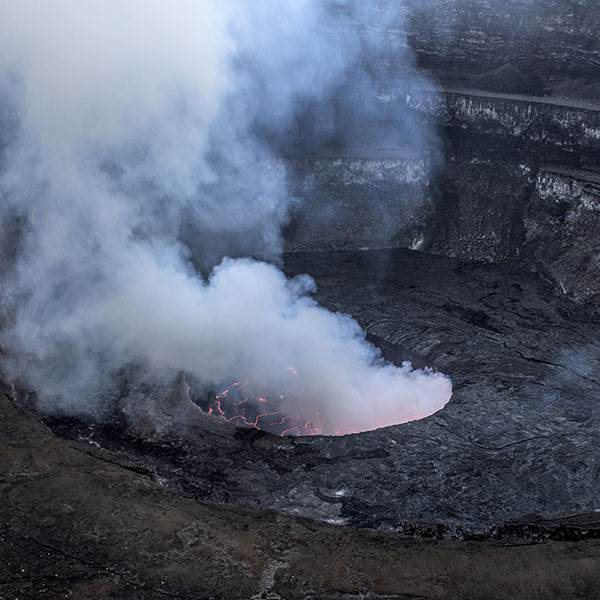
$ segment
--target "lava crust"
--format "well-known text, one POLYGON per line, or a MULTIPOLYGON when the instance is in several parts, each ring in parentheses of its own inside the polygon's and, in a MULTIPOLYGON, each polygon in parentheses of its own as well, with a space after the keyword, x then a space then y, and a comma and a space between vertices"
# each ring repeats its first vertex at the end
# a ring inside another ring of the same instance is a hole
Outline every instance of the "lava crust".
POLYGON ((597 394, 595 341, 598 327, 595 312, 556 295, 539 277, 488 265, 404 251, 297 254, 286 258, 288 274, 311 271, 319 283, 319 300, 332 309, 351 311, 372 334, 386 341, 388 350, 398 344, 444 370, 454 379, 454 397, 440 413, 426 419, 366 433, 340 437, 281 438, 252 429, 227 426, 214 417, 192 421, 171 432, 142 431, 54 418, 46 420, 59 437, 16 404, 8 387, 2 395, 3 482, 2 597, 157 598, 172 595, 185 598, 226 597, 248 597, 262 589, 264 598, 440 597, 507 598, 531 591, 529 598, 553 598, 556 590, 593 598, 599 547, 595 505, 598 494, 596 439, 598 408, 587 399, 597 394), (559 517, 511 519, 521 514, 558 512, 559 517), (360 528, 383 528, 389 532, 364 531, 360 528))
POLYGON ((62 425, 56 418, 48 424, 72 439, 88 439, 87 447, 97 453, 105 450, 152 471, 168 487, 185 492, 200 500, 264 508, 357 527, 394 529, 401 520, 423 519, 482 532, 502 521, 530 513, 544 514, 595 509, 599 492, 595 437, 600 411, 594 399, 599 383, 595 377, 599 356, 595 341, 600 333, 595 311, 554 293, 537 275, 519 273, 500 267, 400 250, 297 254, 286 257, 287 273, 313 272, 319 287, 318 300, 330 309, 352 313, 375 339, 383 340, 389 349, 398 346, 451 376, 455 390, 448 406, 429 418, 361 434, 337 437, 280 438, 249 428, 236 428, 215 418, 189 424, 178 433, 138 433, 114 426, 62 425))

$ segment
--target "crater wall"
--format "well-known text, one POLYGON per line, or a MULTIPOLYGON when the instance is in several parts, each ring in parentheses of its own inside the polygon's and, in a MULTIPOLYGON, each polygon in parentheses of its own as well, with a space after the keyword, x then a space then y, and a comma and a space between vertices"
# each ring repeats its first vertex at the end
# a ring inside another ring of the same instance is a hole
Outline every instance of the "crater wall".
POLYGON ((600 251, 598 247, 598 211, 600 171, 600 70, 600 16, 586 0, 540 2, 536 0, 518 0, 500 4, 487 0, 432 1, 412 7, 407 18, 410 39, 419 65, 439 80, 440 89, 423 90, 409 98, 386 87, 385 102, 409 103, 417 119, 436 121, 443 159, 427 156, 406 158, 401 139, 397 149, 388 149, 383 159, 379 148, 364 147, 349 160, 342 155, 290 159, 297 194, 303 201, 287 233, 288 251, 343 248, 412 248, 449 256, 503 264, 541 274, 560 291, 582 301, 596 299, 600 290, 600 251), (541 87, 530 86, 534 72, 541 87))

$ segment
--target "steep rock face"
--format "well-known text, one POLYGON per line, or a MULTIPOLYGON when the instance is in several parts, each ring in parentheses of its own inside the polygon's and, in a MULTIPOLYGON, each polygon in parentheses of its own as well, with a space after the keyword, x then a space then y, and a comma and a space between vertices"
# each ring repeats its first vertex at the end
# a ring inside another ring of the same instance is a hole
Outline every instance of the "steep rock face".
MULTIPOLYGON (((432 0, 415 4, 408 20, 409 37, 420 67, 433 70, 444 85, 458 83, 462 85, 481 88, 482 76, 509 64, 520 72, 523 78, 513 77, 512 82, 517 84, 517 88, 509 89, 511 81, 504 80, 503 91, 531 93, 534 74, 541 76, 547 91, 558 92, 575 97, 596 97, 600 80, 600 17, 594 0, 508 0, 504 2, 493 0, 432 0)), ((493 84, 499 80, 498 76, 487 78, 492 87, 483 88, 499 91, 493 84)))
POLYGON ((296 184, 295 192, 304 200, 288 233, 288 250, 401 247, 427 250, 440 254, 490 262, 503 262, 511 266, 539 272, 563 291, 579 299, 594 298, 600 291, 597 206, 600 157, 600 108, 584 103, 467 91, 448 91, 442 94, 430 91, 410 100, 413 110, 423 113, 421 119, 435 118, 439 124, 446 159, 443 168, 437 170, 430 157, 402 157, 399 149, 396 158, 378 158, 376 149, 365 148, 354 158, 290 158, 296 184))
POLYGON ((516 264, 520 256, 520 249, 524 240, 523 211, 533 190, 531 168, 524 164, 517 165, 507 161, 493 161, 475 157, 465 158, 448 158, 446 171, 438 189, 439 194, 433 220, 424 227, 426 249, 435 253, 460 257, 468 257, 487 262, 516 264))
POLYGON ((535 192, 524 214, 525 243, 523 249, 523 260, 534 266, 549 279, 556 281, 564 292, 573 294, 577 298, 585 298, 597 300, 600 288, 600 174, 591 172, 566 170, 557 167, 540 169, 536 177, 535 192))
POLYGON ((436 208, 433 219, 424 228, 425 248, 442 254, 508 264, 541 273, 563 291, 579 299, 594 299, 600 291, 597 204, 598 166, 600 162, 600 60, 600 14, 590 0, 510 0, 500 3, 489 0, 433 1, 413 7, 408 20, 409 36, 420 67, 432 70, 445 88, 443 110, 432 109, 442 127, 446 165, 436 187, 436 208), (542 78, 544 90, 533 91, 536 75, 542 78), (534 99, 532 92, 547 97, 534 99))
MULTIPOLYGON (((316 174, 296 169, 298 195, 306 201, 291 229, 289 249, 408 247, 423 249, 445 255, 495 262, 538 272, 576 299, 592 299, 600 292, 595 201, 600 160, 600 13, 592 0, 510 0, 500 3, 490 0, 431 0, 409 3, 407 13, 397 18, 407 23, 409 39, 419 66, 435 76, 443 88, 407 95, 394 88, 394 64, 377 65, 382 110, 389 111, 389 103, 410 104, 414 120, 437 122, 444 164, 441 169, 430 169, 428 177, 409 181, 402 169, 388 170, 385 182, 377 176, 348 184, 338 165, 321 160, 316 174), (318 192, 303 184, 302 175, 319 183, 318 192)), ((351 169, 376 171, 374 160, 380 157, 378 148, 362 148, 351 169)), ((396 21, 372 29, 371 34, 397 39, 396 21)), ((402 147, 393 149, 386 157, 402 158, 402 147)))
POLYGON ((425 248, 437 253, 493 262, 504 262, 513 266, 539 272, 563 291, 579 299, 591 299, 599 293, 598 196, 598 165, 600 161, 600 111, 595 108, 554 101, 539 102, 532 99, 450 93, 443 118, 447 155, 446 168, 437 184, 434 217, 424 228, 425 248))
POLYGON ((287 235, 289 251, 312 249, 377 248, 397 246, 409 247, 421 244, 421 224, 430 214, 433 206, 427 189, 430 164, 427 158, 418 156, 393 158, 314 158, 292 159, 288 160, 296 185, 294 192, 304 200, 287 235))
MULTIPOLYGON (((540 99, 524 96, 462 91, 445 91, 442 105, 436 98, 431 102, 438 121, 445 131, 445 139, 450 155, 459 154, 469 150, 493 158, 505 156, 535 164, 552 162, 582 167, 597 165, 600 160, 600 105, 559 99, 540 99)), ((426 101, 422 103, 424 111, 428 109, 426 101)))

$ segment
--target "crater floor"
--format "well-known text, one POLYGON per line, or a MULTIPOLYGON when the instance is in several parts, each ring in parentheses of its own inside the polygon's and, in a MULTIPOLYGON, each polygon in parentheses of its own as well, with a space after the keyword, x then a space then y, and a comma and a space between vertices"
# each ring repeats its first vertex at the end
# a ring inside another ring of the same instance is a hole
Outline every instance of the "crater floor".
POLYGON ((507 597, 519 577, 528 578, 505 558, 507 588, 499 591, 485 573, 496 568, 500 549, 516 536, 518 545, 557 539, 526 548, 528 569, 538 568, 552 588, 539 584, 528 597, 550 598, 568 578, 571 592, 586 595, 597 581, 598 529, 596 513, 600 484, 597 448, 599 328, 596 311, 559 295, 537 276, 490 265, 402 250, 301 253, 286 256, 287 274, 309 273, 317 280, 319 301, 330 309, 352 313, 392 359, 432 365, 452 378, 455 392, 448 406, 430 418, 362 434, 342 437, 281 438, 251 429, 236 428, 204 415, 162 432, 54 418, 43 424, 20 408, 8 388, 2 396, 2 438, 6 449, 1 465, 5 549, 3 586, 49 585, 51 557, 73 565, 72 580, 60 570, 53 584, 63 590, 101 579, 116 599, 141 589, 160 598, 163 589, 189 597, 248 597, 263 590, 265 597, 355 598, 368 591, 388 597, 452 597, 469 592, 469 598, 507 597), (313 544, 328 556, 340 554, 340 576, 309 563, 313 544), (415 569, 426 574, 427 586, 410 569, 408 553, 423 552, 415 569), (457 556, 466 556, 475 570, 471 579, 458 571, 457 556), (227 565, 227 575, 215 576, 218 564, 227 565), (196 581, 193 591, 183 584, 196 581), (193 567, 204 574, 186 573, 193 567), (557 515, 552 518, 523 515, 557 515))
POLYGON ((287 257, 287 273, 310 272, 317 280, 319 300, 328 308, 351 313, 372 335, 422 358, 453 378, 454 397, 444 409, 430 418, 354 437, 316 440, 311 444, 317 456, 327 455, 327 460, 311 469, 311 481, 328 489, 348 489, 340 507, 340 515, 354 525, 391 526, 400 518, 426 518, 484 528, 498 521, 530 513, 547 513, 598 508, 600 484, 596 436, 600 414, 599 348, 600 330, 596 312, 557 295, 537 276, 487 264, 468 262, 404 250, 305 254, 287 257))

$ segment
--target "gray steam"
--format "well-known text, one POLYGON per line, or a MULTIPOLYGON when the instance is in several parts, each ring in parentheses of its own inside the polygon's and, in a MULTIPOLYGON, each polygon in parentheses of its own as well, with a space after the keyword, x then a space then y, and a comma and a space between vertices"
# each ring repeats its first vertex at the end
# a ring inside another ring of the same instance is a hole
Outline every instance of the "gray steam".
MULTIPOLYGON (((384 2, 372 13, 345 1, 179 0, 167 4, 159 0, 54 0, 50 2, 0 0, 0 109, 2 224, 11 267, 2 269, 4 366, 7 376, 32 388, 46 408, 85 412, 97 411, 118 375, 135 364, 148 381, 165 382, 185 371, 209 390, 238 379, 249 379, 259 394, 292 394, 341 431, 365 429, 429 414, 447 403, 451 387, 446 377, 385 364, 352 318, 323 310, 308 295, 314 285, 308 276, 289 280, 272 264, 281 260, 281 229, 295 200, 288 195, 284 162, 276 159, 285 147, 298 142, 298 122, 314 125, 313 145, 349 136, 372 135, 380 126, 369 103, 361 108, 360 97, 373 95, 364 53, 380 59, 384 52, 372 31, 373 19, 398 19, 398 44, 403 45, 401 12, 384 2), (334 117, 334 95, 345 88, 354 94, 342 122, 334 117), (299 376, 290 378, 290 365, 299 376), (17 233, 6 243, 9 230, 17 233)), ((395 136, 407 132, 422 145, 428 137, 401 110, 394 122, 395 136)), ((417 77, 406 62, 398 72, 417 77)), ((393 55, 405 61, 409 55, 406 49, 393 55)))

